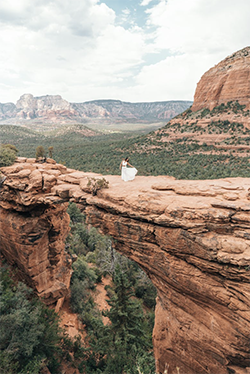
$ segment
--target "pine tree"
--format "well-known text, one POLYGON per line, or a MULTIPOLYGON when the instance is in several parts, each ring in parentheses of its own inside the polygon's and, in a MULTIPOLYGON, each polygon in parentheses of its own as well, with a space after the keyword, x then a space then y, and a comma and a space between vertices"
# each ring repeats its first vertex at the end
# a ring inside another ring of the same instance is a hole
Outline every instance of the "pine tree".
POLYGON ((122 272, 119 266, 116 269, 114 276, 115 289, 115 293, 113 297, 108 302, 112 309, 104 313, 110 320, 112 324, 112 328, 114 332, 114 337, 119 336, 125 345, 131 345, 135 344, 140 345, 141 341, 141 326, 144 317, 141 305, 138 301, 131 299, 134 295, 132 288, 132 284, 127 277, 126 273, 122 272))
POLYGON ((119 267, 117 267, 114 275, 115 293, 108 302, 111 307, 109 311, 103 312, 103 315, 109 318, 111 323, 103 327, 96 337, 93 349, 99 353, 99 357, 105 357, 106 367, 104 373, 109 373, 121 374, 125 372, 133 373, 137 373, 136 364, 137 357, 150 348, 150 343, 145 335, 144 320, 144 314, 140 302, 132 298, 134 295, 131 283, 128 279, 127 275, 121 271, 119 267))
POLYGON ((49 155, 50 158, 54 157, 53 156, 53 149, 54 151, 53 146, 49 146, 51 147, 48 147, 49 155))

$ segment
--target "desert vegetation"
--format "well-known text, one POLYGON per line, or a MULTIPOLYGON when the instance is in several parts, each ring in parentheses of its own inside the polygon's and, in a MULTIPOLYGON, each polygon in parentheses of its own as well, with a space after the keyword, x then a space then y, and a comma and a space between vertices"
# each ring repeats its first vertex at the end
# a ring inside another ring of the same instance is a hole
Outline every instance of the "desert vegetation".
POLYGON ((114 250, 111 238, 100 235, 95 228, 88 228, 84 222, 84 216, 79 211, 75 203, 71 203, 68 210, 71 218, 71 232, 67 240, 68 250, 73 254, 77 254, 78 258, 73 266, 74 270, 71 281, 71 308, 78 313, 88 333, 85 344, 79 343, 78 352, 75 358, 80 370, 85 373, 138 373, 137 366, 141 368, 145 374, 154 373, 154 359, 152 349, 152 333, 156 292, 155 288, 145 274, 136 263, 129 260, 114 250), (108 302, 110 309, 105 311, 100 311, 94 303, 93 292, 97 283, 102 281, 102 277, 109 276, 111 280, 110 285, 106 287, 108 302), (108 317, 109 323, 104 324, 102 316, 108 317), (84 357, 79 360, 79 351, 84 357))
POLYGON ((2 144, 0 147, 0 167, 9 166, 13 164, 16 158, 18 151, 18 150, 14 145, 10 144, 2 144))
POLYGON ((78 124, 76 132, 73 125, 65 132, 59 131, 51 136, 29 130, 16 126, 1 126, 0 131, 3 142, 15 145, 19 149, 18 156, 35 157, 38 146, 42 146, 45 150, 47 156, 49 149, 53 150, 53 158, 59 163, 67 165, 67 167, 84 171, 100 173, 104 175, 111 174, 120 174, 119 167, 122 158, 129 155, 131 163, 135 165, 138 170, 138 175, 171 175, 178 179, 206 179, 230 177, 248 177, 250 173, 250 166, 248 153, 250 130, 239 121, 234 123, 228 119, 219 119, 219 115, 225 113, 236 113, 244 117, 248 115, 245 106, 233 101, 217 106, 211 111, 207 108, 194 112, 189 109, 177 116, 163 127, 145 134, 134 132, 104 133, 99 132, 86 137, 86 129, 82 134, 78 124), (202 126, 198 123, 201 117, 206 118, 207 124, 202 126))

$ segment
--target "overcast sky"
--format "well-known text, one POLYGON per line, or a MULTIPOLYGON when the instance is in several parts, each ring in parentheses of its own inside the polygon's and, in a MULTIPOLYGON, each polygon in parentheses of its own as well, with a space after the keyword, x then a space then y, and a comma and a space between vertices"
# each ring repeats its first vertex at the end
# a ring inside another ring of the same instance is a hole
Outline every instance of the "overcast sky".
POLYGON ((232 53, 250 45, 250 0, 102 0, 7 0, 0 3, 0 103, 16 102, 23 93, 30 93, 37 96, 58 94, 70 102, 81 102, 98 99, 117 99, 134 102, 176 100, 193 100, 196 86, 202 75, 210 68, 232 53))

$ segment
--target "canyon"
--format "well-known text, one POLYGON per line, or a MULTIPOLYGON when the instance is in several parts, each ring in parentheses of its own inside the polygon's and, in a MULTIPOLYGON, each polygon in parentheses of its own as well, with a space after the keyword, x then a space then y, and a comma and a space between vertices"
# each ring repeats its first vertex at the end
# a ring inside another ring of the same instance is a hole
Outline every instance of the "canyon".
MULTIPOLYGON (((15 267, 20 277, 27 282, 46 303, 59 311, 68 293, 74 258, 65 250, 65 239, 69 232, 68 202, 74 202, 85 212, 87 223, 97 228, 103 233, 111 236, 116 250, 138 263, 147 274, 157 289, 157 299, 153 340, 157 374, 250 374, 250 178, 229 178, 213 180, 177 180, 169 176, 136 176, 134 181, 124 183, 118 175, 107 175, 108 188, 99 189, 95 195, 89 181, 96 182, 102 175, 70 169, 48 158, 46 163, 40 163, 35 159, 18 157, 13 165, 0 169, 6 178, 0 186, 0 245, 2 254, 8 262, 15 267)), ((164 128, 158 130, 150 136, 167 143, 169 137, 173 139, 187 137, 188 132, 198 142, 204 142, 204 129, 218 130, 222 123, 222 138, 228 129, 242 134, 242 142, 248 136, 250 99, 250 48, 246 47, 227 58, 204 74, 197 86, 194 102, 191 108, 175 118, 164 128), (236 124, 234 129, 230 127, 231 122, 236 124)), ((32 95, 24 97, 19 104, 20 114, 25 106, 29 108, 34 99, 32 95)), ((10 103, 0 109, 5 116, 16 108, 10 103)), ((67 118, 69 107, 66 101, 62 109, 67 118)), ((33 118, 26 110, 24 117, 33 118)), ((105 111, 101 111, 101 116, 105 117, 105 111)), ((115 110, 119 112, 119 102, 115 110)))
POLYGON ((35 159, 17 158, 15 164, 1 169, 6 178, 0 188, 0 240, 1 252, 9 263, 16 266, 20 276, 30 285, 45 302, 59 310, 68 292, 73 258, 65 249, 64 241, 69 231, 68 201, 73 201, 85 212, 88 223, 114 238, 114 245, 117 250, 139 264, 155 285, 158 293, 153 338, 157 372, 173 374, 249 374, 250 369, 250 220, 250 178, 230 178, 215 180, 179 180, 166 176, 149 177, 139 176, 132 182, 123 182, 118 175, 104 176, 109 183, 108 188, 100 189, 95 196, 88 182, 103 179, 102 175, 76 171, 47 158, 47 163, 39 163, 35 159))

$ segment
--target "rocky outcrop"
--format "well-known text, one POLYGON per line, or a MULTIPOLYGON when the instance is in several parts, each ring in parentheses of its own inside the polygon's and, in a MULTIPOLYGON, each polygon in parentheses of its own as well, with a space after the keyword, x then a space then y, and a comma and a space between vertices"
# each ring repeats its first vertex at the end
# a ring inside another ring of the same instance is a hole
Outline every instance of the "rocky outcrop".
POLYGON ((65 100, 64 101, 60 95, 49 95, 38 97, 34 97, 30 94, 23 94, 17 102, 16 107, 16 118, 19 119, 31 120, 37 118, 44 118, 52 122, 55 121, 56 123, 59 119, 66 118, 74 118, 78 113, 71 107, 70 103, 65 100))
POLYGON ((178 115, 161 128, 156 130, 155 133, 149 133, 145 141, 141 143, 141 149, 146 149, 150 152, 153 144, 154 147, 173 149, 183 144, 183 154, 188 149, 189 157, 193 154, 217 154, 221 156, 223 153, 228 155, 232 152, 239 157, 247 157, 250 150, 249 138, 250 130, 250 47, 246 47, 230 56, 208 71, 203 75, 197 86, 194 98, 194 102, 191 108, 178 115), (212 146, 211 149, 202 146, 212 146))
POLYGON ((5 119, 11 118, 16 114, 14 114, 16 106, 12 103, 8 103, 2 104, 0 102, 0 120, 5 119))
POLYGON ((192 107, 192 111, 197 111, 204 108, 207 108, 211 110, 215 107, 223 103, 225 104, 232 100, 237 100, 241 105, 245 105, 246 109, 250 109, 250 47, 246 47, 228 57, 212 68, 205 73, 200 80, 197 86, 192 107))
POLYGON ((8 178, 0 188, 1 197, 0 206, 0 243, 1 251, 10 264, 16 265, 22 278, 27 282, 48 305, 54 305, 58 311, 68 291, 71 275, 71 256, 65 252, 65 240, 69 230, 69 217, 66 211, 68 206, 61 199, 50 194, 51 189, 57 180, 57 176, 67 168, 53 163, 47 165, 46 169, 41 165, 37 166, 34 162, 25 164, 25 168, 21 162, 7 169, 8 178))
POLYGON ((66 213, 66 205, 69 200, 82 205, 89 223, 114 238, 116 249, 139 264, 152 280, 158 291, 153 340, 158 373, 163 373, 166 368, 169 374, 248 374, 250 369, 250 201, 249 191, 250 179, 230 178, 222 180, 194 181, 178 181, 169 177, 147 177, 139 176, 132 182, 123 182, 119 176, 104 176, 109 182, 109 188, 98 191, 96 196, 92 195, 87 183, 90 176, 98 178, 103 176, 75 171, 54 163, 37 164, 34 160, 22 158, 12 166, 1 169, 7 177, 0 190, 0 243, 2 252, 9 262, 17 264, 21 272, 47 303, 57 303, 59 308, 68 287, 71 270, 71 258, 64 250, 63 242, 68 232, 69 219, 66 213))
POLYGON ((148 123, 153 122, 159 122, 163 120, 168 120, 187 109, 193 103, 190 101, 173 101, 145 103, 135 103, 123 102, 119 100, 98 100, 81 103, 70 103, 62 98, 60 95, 50 95, 35 97, 30 94, 25 94, 20 97, 15 106, 13 103, 0 104, 0 121, 7 123, 23 124, 24 123, 38 123, 86 123, 95 121, 118 122, 144 122, 148 123))

